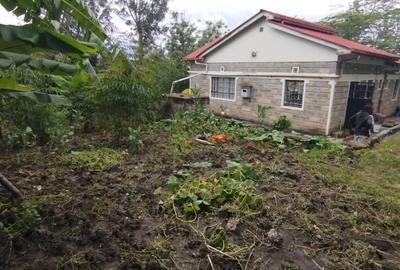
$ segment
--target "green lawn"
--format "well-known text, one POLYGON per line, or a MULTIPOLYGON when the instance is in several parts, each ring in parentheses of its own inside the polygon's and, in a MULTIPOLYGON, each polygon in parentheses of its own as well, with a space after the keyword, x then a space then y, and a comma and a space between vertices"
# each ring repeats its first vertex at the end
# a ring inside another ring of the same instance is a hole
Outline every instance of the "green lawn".
POLYGON ((295 157, 322 178, 328 180, 332 180, 347 184, 357 195, 362 195, 366 194, 371 195, 379 202, 386 207, 393 211, 400 212, 400 133, 385 138, 385 139, 373 148, 345 154, 330 154, 323 150, 313 150, 307 153, 298 153, 295 157))

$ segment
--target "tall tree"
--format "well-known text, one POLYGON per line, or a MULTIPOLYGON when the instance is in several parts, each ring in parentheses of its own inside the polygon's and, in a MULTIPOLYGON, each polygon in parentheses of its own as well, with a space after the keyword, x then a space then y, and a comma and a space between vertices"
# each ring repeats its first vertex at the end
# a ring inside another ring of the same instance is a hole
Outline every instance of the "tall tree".
POLYGON ((148 48, 155 44, 156 37, 162 32, 163 28, 161 24, 165 17, 168 11, 168 4, 169 0, 116 0, 116 4, 119 4, 118 13, 124 20, 126 24, 132 27, 133 32, 137 35, 137 40, 134 41, 137 43, 137 51, 139 56, 143 56, 145 48, 148 48))
POLYGON ((170 57, 174 59, 182 59, 183 56, 189 53, 195 49, 197 40, 196 32, 197 30, 196 26, 181 13, 173 12, 172 15, 172 21, 169 27, 166 44, 166 48, 170 57))
POLYGON ((337 29, 340 35, 345 38, 357 41, 381 49, 400 53, 400 6, 398 0, 355 0, 349 7, 347 10, 327 17, 320 22, 337 29))
POLYGON ((211 40, 226 33, 228 31, 228 27, 227 26, 222 20, 219 20, 215 22, 211 21, 207 21, 205 22, 206 26, 201 32, 200 30, 200 37, 197 44, 198 47, 202 46, 211 40))
POLYGON ((106 31, 109 32, 113 31, 115 27, 112 21, 112 14, 114 10, 112 3, 112 0, 85 0, 86 4, 93 12, 96 16, 97 19, 106 31))

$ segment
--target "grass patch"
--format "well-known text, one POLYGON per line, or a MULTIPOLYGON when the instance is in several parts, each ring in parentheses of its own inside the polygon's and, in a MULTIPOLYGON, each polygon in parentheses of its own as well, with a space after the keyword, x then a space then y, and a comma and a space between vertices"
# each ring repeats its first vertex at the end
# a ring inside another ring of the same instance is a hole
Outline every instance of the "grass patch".
POLYGON ((329 150, 321 149, 313 149, 308 152, 297 152, 296 159, 300 161, 310 168, 323 179, 333 180, 346 184, 351 188, 357 192, 370 195, 387 207, 392 211, 400 212, 400 198, 398 194, 400 190, 400 134, 396 134, 383 140, 376 148, 361 150, 355 153, 355 157, 350 157, 343 153, 335 152, 333 155, 329 150))

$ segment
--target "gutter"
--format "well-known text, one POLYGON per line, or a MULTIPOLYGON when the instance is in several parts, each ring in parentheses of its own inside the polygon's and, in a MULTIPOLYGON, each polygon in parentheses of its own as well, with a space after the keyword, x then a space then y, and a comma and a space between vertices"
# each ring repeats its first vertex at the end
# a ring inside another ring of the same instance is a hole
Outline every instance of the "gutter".
POLYGON ((208 72, 208 64, 203 62, 198 62, 197 58, 195 61, 196 66, 197 65, 202 65, 206 67, 205 73, 206 72, 208 72))

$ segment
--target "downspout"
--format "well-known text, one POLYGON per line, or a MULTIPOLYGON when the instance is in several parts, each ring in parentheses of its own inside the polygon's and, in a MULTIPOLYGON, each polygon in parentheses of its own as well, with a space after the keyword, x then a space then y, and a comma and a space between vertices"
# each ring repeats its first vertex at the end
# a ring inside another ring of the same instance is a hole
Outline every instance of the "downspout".
POLYGON ((330 97, 328 113, 327 121, 326 132, 325 132, 327 136, 329 135, 330 131, 331 122, 333 106, 334 96, 334 94, 337 82, 336 80, 333 80, 328 83, 331 84, 330 97))
POLYGON ((197 58, 195 61, 196 66, 197 65, 201 65, 205 66, 206 69, 205 72, 208 72, 208 64, 203 62, 198 62, 197 58))

